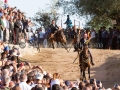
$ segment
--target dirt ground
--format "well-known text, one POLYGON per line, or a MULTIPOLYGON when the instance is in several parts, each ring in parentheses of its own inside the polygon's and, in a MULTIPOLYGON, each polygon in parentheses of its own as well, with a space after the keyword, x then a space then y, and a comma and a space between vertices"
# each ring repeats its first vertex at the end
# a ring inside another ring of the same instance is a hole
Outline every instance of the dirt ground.
MULTIPOLYGON (((53 73, 58 72, 64 80, 76 80, 80 78, 79 65, 78 60, 78 58, 74 64, 73 63, 74 60, 77 56, 77 52, 73 52, 73 49, 68 53, 65 49, 61 48, 54 49, 46 48, 47 49, 43 48, 41 53, 38 53, 34 55, 29 55, 22 57, 33 64, 31 65, 40 65, 48 72, 53 73)), ((120 84, 120 51, 118 50, 108 50, 94 49, 90 49, 93 56, 93 58, 95 65, 91 67, 91 78, 96 78, 98 80, 102 81, 104 87, 106 88, 110 87, 111 89, 116 83, 120 84)), ((87 75, 87 71, 86 69, 86 73, 87 75)), ((30 52, 32 52, 31 50, 30 52)))

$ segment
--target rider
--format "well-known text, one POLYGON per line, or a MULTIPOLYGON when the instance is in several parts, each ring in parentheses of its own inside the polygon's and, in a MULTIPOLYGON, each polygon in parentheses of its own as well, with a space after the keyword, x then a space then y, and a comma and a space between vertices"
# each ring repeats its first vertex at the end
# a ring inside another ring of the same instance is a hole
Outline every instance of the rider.
POLYGON ((73 30, 71 32, 71 37, 73 40, 74 48, 74 52, 78 51, 77 50, 76 45, 76 34, 77 36, 76 29, 77 31, 76 26, 73 26, 73 30))
POLYGON ((54 19, 53 21, 52 19, 52 24, 50 26, 52 35, 53 34, 55 34, 59 28, 56 24, 54 19))
POLYGON ((80 66, 82 65, 82 61, 83 59, 87 60, 90 59, 91 64, 94 65, 93 58, 91 53, 89 49, 87 44, 84 44, 83 50, 80 54, 80 60, 79 58, 80 66))
POLYGON ((76 47, 77 51, 78 49, 82 49, 81 40, 81 29, 79 28, 77 29, 76 40, 76 47))
POLYGON ((67 15, 67 19, 65 23, 66 25, 67 23, 67 29, 72 28, 72 21, 70 19, 69 15, 67 15))

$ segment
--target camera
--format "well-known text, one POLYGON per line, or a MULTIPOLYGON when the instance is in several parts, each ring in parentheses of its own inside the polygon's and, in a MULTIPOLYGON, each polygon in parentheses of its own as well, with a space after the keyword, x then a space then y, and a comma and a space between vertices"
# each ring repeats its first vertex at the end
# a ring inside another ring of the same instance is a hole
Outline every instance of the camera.
POLYGON ((94 84, 94 79, 90 79, 90 84, 94 84))
POLYGON ((27 63, 25 60, 24 65, 28 65, 28 61, 27 63))
POLYGON ((37 68, 38 68, 38 66, 34 67, 37 68))

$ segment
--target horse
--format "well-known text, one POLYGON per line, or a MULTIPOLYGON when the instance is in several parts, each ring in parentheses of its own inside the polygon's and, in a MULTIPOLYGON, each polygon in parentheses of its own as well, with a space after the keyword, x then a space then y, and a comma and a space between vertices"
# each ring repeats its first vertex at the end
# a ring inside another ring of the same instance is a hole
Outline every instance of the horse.
POLYGON ((88 73, 89 77, 88 77, 90 80, 90 73, 91 63, 90 58, 91 60, 91 55, 89 56, 87 56, 86 51, 89 52, 87 50, 89 49, 84 47, 81 53, 79 53, 79 63, 83 63, 82 64, 80 67, 80 71, 84 81, 84 78, 86 81, 86 77, 85 72, 88 67, 88 73), (83 62, 80 62, 80 60, 81 58, 82 60, 81 61, 83 62))
POLYGON ((67 42, 66 37, 63 32, 63 29, 61 29, 59 30, 53 34, 51 33, 49 33, 48 38, 48 42, 52 44, 54 50, 55 46, 54 45, 56 41, 58 44, 60 42, 68 52, 70 52, 66 49, 69 48, 67 46, 67 42))
POLYGON ((72 28, 68 28, 64 30, 65 35, 68 41, 71 40, 71 36, 72 28))

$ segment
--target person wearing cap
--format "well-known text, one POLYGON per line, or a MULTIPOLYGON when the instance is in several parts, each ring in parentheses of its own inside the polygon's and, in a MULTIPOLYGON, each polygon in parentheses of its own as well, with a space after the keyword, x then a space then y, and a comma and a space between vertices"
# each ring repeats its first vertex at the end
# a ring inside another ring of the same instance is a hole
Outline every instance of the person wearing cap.
POLYGON ((9 53, 9 49, 10 51, 9 46, 5 46, 4 48, 4 52, 8 55, 9 53))
POLYGON ((37 85, 41 85, 42 87, 42 82, 44 74, 43 76, 43 74, 39 72, 39 74, 38 72, 35 76, 35 83, 31 85, 31 87, 35 87, 37 85))
POLYGON ((66 80, 65 83, 65 84, 69 89, 71 85, 70 81, 66 80))

